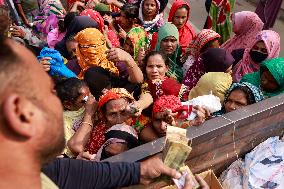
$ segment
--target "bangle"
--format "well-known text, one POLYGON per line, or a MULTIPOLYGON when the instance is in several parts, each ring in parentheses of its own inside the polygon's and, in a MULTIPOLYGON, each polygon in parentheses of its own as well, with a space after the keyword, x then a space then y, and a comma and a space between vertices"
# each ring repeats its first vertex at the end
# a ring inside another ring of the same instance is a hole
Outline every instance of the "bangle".
POLYGON ((130 69, 134 68, 134 65, 130 66, 128 66, 126 67, 130 69))
POLYGON ((81 122, 81 124, 86 124, 92 127, 93 127, 93 124, 88 122, 81 122))

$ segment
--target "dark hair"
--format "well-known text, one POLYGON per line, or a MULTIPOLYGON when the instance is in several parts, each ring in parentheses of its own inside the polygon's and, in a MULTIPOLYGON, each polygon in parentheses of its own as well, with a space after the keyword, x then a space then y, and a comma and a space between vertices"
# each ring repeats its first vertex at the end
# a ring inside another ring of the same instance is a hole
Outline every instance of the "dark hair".
POLYGON ((188 12, 190 8, 188 7, 190 6, 185 5, 183 5, 177 9, 180 9, 185 8, 188 12))
MULTIPOLYGON (((10 18, 9 18, 8 14, 3 13, 3 14, 0 15, 0 36, 4 37, 5 32, 8 30, 10 22, 10 18)), ((1 49, 1 52, 3 49, 5 48, 1 49)))
POLYGON ((238 86, 236 87, 232 90, 228 96, 234 91, 239 90, 243 92, 246 96, 247 101, 247 105, 250 105, 256 103, 255 98, 253 93, 248 87, 244 86, 238 86))
POLYGON ((80 95, 80 89, 82 89, 82 87, 86 86, 85 82, 76 78, 67 78, 69 79, 61 80, 63 81, 57 83, 55 87, 57 94, 57 95, 60 99, 62 103, 66 101, 71 102, 75 102, 76 100, 80 95))
POLYGON ((64 31, 68 30, 66 29, 68 28, 75 17, 79 15, 78 14, 77 12, 69 12, 65 15, 64 19, 63 24, 64 22, 63 26, 64 24, 64 31))
POLYGON ((132 4, 127 3, 123 5, 121 9, 121 12, 125 12, 123 13, 125 14, 127 18, 134 19, 138 19, 139 17, 139 7, 133 4, 132 4))
POLYGON ((66 42, 74 41, 76 39, 74 39, 76 35, 74 34, 75 35, 70 35, 66 40, 66 42))
POLYGON ((66 30, 64 26, 64 20, 60 19, 58 22, 58 28, 61 33, 65 32, 66 30))
POLYGON ((219 40, 219 37, 217 37, 213 39, 208 42, 201 48, 200 53, 202 53, 208 49, 208 48, 212 46, 213 42, 216 42, 214 41, 219 40))
POLYGON ((146 73, 146 69, 148 60, 151 56, 160 55, 164 61, 166 66, 169 66, 170 62, 170 61, 167 55, 164 53, 160 51, 152 51, 148 53, 147 53, 143 60, 143 66, 144 64, 143 71, 145 73, 146 73))

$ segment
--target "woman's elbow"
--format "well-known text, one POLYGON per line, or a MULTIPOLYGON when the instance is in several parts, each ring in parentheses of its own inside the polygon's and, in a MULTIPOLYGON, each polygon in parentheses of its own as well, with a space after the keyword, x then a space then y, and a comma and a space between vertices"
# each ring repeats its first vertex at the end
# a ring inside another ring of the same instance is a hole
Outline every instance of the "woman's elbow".
POLYGON ((84 150, 84 147, 82 143, 78 141, 75 141, 77 140, 71 138, 67 143, 68 148, 73 152, 71 153, 78 154, 84 150))

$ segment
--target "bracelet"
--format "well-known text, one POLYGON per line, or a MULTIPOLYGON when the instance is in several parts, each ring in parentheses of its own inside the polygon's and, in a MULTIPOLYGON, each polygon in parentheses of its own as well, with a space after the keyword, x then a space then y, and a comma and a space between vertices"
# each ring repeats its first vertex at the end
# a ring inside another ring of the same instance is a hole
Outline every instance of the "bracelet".
POLYGON ((134 65, 130 66, 128 66, 126 67, 130 69, 134 68, 134 65))
POLYGON ((92 127, 93 127, 93 124, 92 124, 88 122, 81 122, 82 124, 86 124, 92 127))

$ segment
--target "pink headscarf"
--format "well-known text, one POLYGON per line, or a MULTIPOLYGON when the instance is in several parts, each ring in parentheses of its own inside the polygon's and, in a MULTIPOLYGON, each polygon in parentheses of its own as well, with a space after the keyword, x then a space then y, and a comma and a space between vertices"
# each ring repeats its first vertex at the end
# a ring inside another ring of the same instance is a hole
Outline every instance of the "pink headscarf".
POLYGON ((225 42, 221 47, 222 48, 226 49, 230 54, 233 50, 238 49, 250 48, 254 45, 255 39, 255 35, 262 30, 264 24, 261 20, 256 13, 249 11, 243 11, 241 12, 235 13, 234 20, 233 30, 235 34, 232 38, 225 42))
MULTIPOLYGON (((260 41, 263 41, 267 50, 268 54, 268 55, 267 59, 271 59, 275 58, 279 56, 280 48, 280 38, 279 34, 274 31, 270 30, 264 30, 260 32, 259 32, 255 38, 254 37, 254 41, 253 45, 260 41)), ((235 82, 239 82, 245 74, 246 74, 259 71, 260 65, 259 63, 256 63, 251 59, 250 54, 251 48, 247 48, 244 52, 243 59, 238 63, 234 66, 233 73, 233 79, 235 82)))
MULTIPOLYGON (((91 9, 86 9, 80 13, 80 16, 87 16, 91 18, 96 21, 99 27, 99 29, 102 33, 103 32, 104 26, 104 20, 100 14, 100 13, 91 9)), ((108 34, 107 32, 108 38, 111 41, 112 47, 118 47, 120 45, 119 40, 116 34, 110 29, 108 29, 108 34)))

